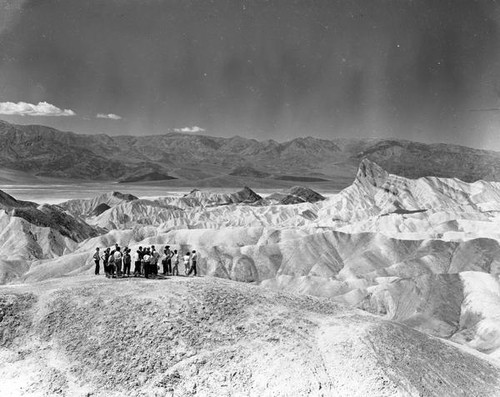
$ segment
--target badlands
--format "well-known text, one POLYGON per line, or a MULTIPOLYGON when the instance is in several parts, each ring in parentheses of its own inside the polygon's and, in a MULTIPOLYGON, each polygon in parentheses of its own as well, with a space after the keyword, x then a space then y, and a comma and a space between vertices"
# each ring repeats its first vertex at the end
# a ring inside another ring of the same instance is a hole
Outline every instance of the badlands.
POLYGON ((0 196, 0 392, 1 396, 190 396, 500 396, 500 183, 481 181, 468 183, 455 179, 429 177, 410 179, 388 173, 370 160, 361 161, 354 183, 337 194, 324 196, 302 186, 262 197, 248 187, 232 194, 195 190, 186 195, 170 194, 154 199, 141 199, 130 194, 113 192, 90 199, 71 200, 57 205, 22 202, 2 192, 0 196), (116 243, 135 249, 139 246, 171 246, 182 251, 196 249, 199 254, 198 278, 170 277, 159 279, 110 279, 93 275, 92 255, 96 247, 108 247, 116 243))

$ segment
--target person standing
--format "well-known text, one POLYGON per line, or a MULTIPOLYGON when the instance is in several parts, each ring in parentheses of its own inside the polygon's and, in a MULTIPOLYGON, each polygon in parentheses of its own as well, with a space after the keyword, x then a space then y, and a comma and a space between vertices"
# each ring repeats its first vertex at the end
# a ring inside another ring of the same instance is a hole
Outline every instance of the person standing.
POLYGON ((178 276, 179 274, 178 268, 179 262, 179 257, 177 249, 176 251, 175 249, 171 260, 172 262, 172 275, 178 276))
POLYGON ((128 276, 126 277, 130 277, 131 259, 130 250, 126 246, 124 250, 123 261, 123 274, 126 275, 128 276))
POLYGON ((120 247, 117 246, 115 251, 114 254, 114 262, 116 269, 116 273, 117 277, 121 277, 122 275, 122 255, 120 247))
POLYGON ((105 249, 104 253, 101 258, 102 258, 103 262, 103 266, 105 274, 106 277, 109 278, 109 267, 108 262, 110 255, 110 249, 108 248, 105 249))
POLYGON ((152 246, 151 249, 151 259, 150 259, 152 274, 154 274, 155 277, 158 276, 158 262, 160 258, 160 255, 157 250, 156 252, 155 246, 152 246))
POLYGON ((170 275, 172 272, 172 266, 171 261, 173 254, 171 250, 170 251, 170 246, 166 246, 164 250, 165 257, 163 261, 163 275, 170 275))
POLYGON ((195 250, 193 250, 191 256, 191 264, 190 269, 187 275, 188 277, 191 273, 195 273, 192 275, 197 276, 197 254, 195 250))
POLYGON ((109 275, 108 277, 116 278, 115 271, 115 259, 114 254, 112 254, 110 253, 108 261, 108 269, 109 275))
POLYGON ((99 247, 97 247, 95 252, 93 256, 93 257, 95 264, 95 275, 99 275, 100 271, 100 256, 99 247))
POLYGON ((183 262, 185 270, 185 275, 187 276, 190 269, 189 267, 190 263, 190 253, 191 252, 187 251, 183 258, 183 262))
POLYGON ((150 270, 150 261, 151 255, 150 257, 149 249, 146 249, 143 258, 142 262, 143 264, 144 274, 145 278, 149 278, 150 270))
POLYGON ((139 277, 141 274, 141 263, 143 255, 142 251, 142 247, 140 246, 138 250, 137 249, 134 259, 135 259, 134 263, 135 261, 134 277, 139 277))

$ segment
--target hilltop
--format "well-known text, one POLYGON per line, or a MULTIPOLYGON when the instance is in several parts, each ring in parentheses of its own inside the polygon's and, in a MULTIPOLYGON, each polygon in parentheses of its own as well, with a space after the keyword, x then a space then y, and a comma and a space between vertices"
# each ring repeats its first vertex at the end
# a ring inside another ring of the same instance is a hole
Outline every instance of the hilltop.
POLYGON ((259 396, 335 395, 340 397, 371 396, 497 396, 500 392, 500 366, 484 356, 413 330, 405 326, 338 305, 330 300, 271 291, 239 283, 212 278, 153 280, 108 280, 87 276, 61 279, 29 286, 0 287, 0 309, 3 331, 0 338, 0 372, 3 396, 44 395, 79 396, 234 396, 238 395, 259 396))

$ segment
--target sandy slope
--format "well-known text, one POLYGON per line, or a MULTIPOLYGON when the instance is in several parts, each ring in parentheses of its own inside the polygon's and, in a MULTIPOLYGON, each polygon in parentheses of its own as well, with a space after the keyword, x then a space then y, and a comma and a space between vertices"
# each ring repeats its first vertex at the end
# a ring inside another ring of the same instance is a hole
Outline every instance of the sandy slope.
POLYGON ((1 328, 0 339, 1 396, 33 396, 50 395, 73 396, 298 396, 494 396, 500 394, 500 367, 485 356, 415 331, 405 326, 340 306, 329 300, 276 292, 239 283, 210 278, 154 280, 115 280, 86 276, 67 278, 29 285, 0 287, 1 328))

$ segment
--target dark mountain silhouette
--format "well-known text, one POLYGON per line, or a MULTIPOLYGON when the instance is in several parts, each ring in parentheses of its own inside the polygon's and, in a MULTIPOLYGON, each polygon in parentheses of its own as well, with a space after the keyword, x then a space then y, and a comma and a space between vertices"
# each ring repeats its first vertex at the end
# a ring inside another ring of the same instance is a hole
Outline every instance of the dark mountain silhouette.
POLYGON ((18 200, 1 190, 0 191, 0 209, 9 210, 9 209, 22 208, 36 208, 38 204, 31 202, 18 200))
POLYGON ((138 182, 155 181, 168 180, 177 179, 177 178, 158 172, 149 172, 142 174, 129 176, 119 181, 121 183, 129 183, 138 182))
POLYGON ((92 211, 91 215, 94 216, 98 216, 105 212, 106 211, 111 208, 110 206, 105 203, 101 203, 92 211))
POLYGON ((47 227, 58 231, 62 235, 70 238, 75 241, 81 241, 87 238, 96 236, 100 233, 97 229, 89 225, 80 219, 67 213, 60 206, 44 204, 39 206, 37 203, 18 200, 4 192, 0 190, 0 209, 5 211, 8 215, 21 218, 36 226, 47 227))
POLYGON ((290 189, 289 192, 283 193, 275 193, 267 197, 267 201, 275 202, 286 205, 303 203, 307 202, 312 203, 319 201, 325 200, 325 197, 311 189, 301 186, 295 186, 290 189))
POLYGON ((281 143, 272 140, 260 141, 240 137, 226 138, 178 133, 150 136, 123 136, 113 137, 101 134, 88 135, 65 132, 39 125, 15 125, 0 121, 0 169, 19 171, 29 175, 90 180, 118 180, 132 182, 160 180, 170 186, 209 186, 213 180, 219 185, 239 185, 266 186, 273 181, 290 185, 298 181, 327 188, 343 188, 351 183, 362 159, 366 158, 374 161, 389 172, 411 178, 426 176, 455 177, 470 182, 481 179, 500 181, 500 153, 446 144, 425 144, 399 140, 375 139, 359 140, 339 139, 327 140, 308 137, 281 143))

